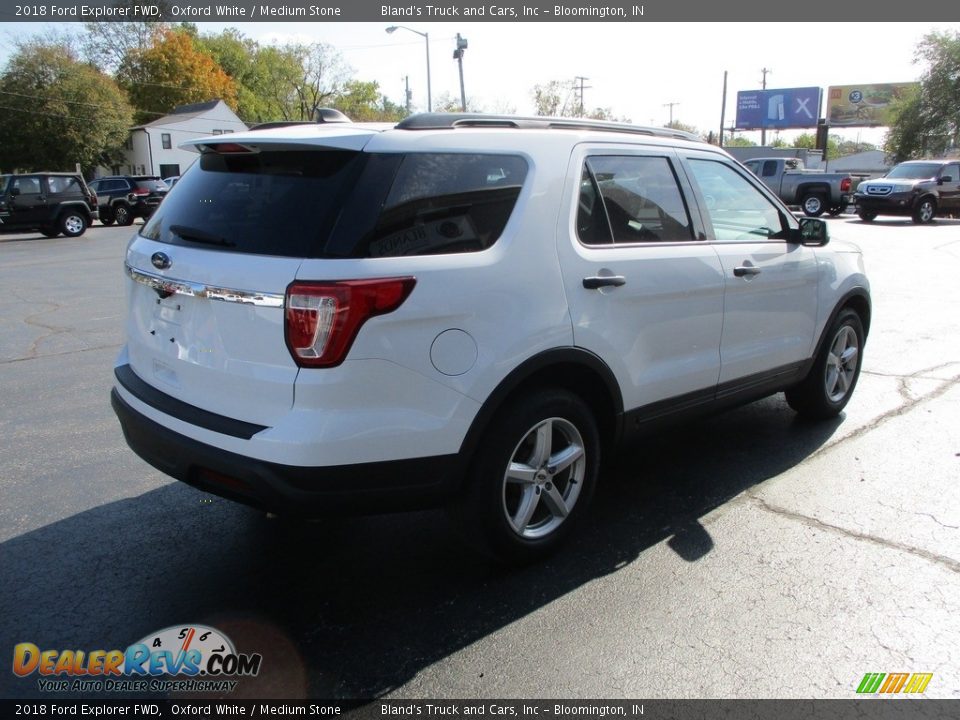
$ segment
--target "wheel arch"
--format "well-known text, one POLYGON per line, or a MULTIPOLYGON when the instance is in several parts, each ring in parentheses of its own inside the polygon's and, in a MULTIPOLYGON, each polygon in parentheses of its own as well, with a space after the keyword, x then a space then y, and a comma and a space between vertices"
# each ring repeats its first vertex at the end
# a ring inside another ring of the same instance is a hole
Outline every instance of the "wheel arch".
POLYGON ((863 329, 865 342, 869 332, 872 313, 872 305, 868 291, 862 287, 855 287, 844 294, 836 304, 823 328, 812 358, 818 356, 830 330, 839 314, 844 310, 849 308, 854 310, 860 318, 863 329))
POLYGON ((460 455, 467 466, 471 463, 485 433, 499 411, 515 397, 539 387, 557 387, 576 394, 590 407, 597 422, 604 450, 616 443, 622 431, 623 401, 619 386, 613 372, 600 357, 582 348, 560 348, 539 353, 523 362, 503 379, 482 405, 461 445, 460 455))

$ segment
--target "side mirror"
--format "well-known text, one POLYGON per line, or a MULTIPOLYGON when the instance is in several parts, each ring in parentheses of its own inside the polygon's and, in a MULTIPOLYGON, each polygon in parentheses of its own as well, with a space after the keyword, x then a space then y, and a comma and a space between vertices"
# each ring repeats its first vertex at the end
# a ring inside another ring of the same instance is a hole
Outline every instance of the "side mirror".
POLYGON ((804 217, 799 220, 800 225, 799 232, 799 242, 807 246, 825 246, 829 241, 829 235, 827 222, 819 218, 804 217))
POLYGON ((949 175, 945 175, 938 178, 938 185, 941 185, 945 183, 949 183, 953 182, 953 177, 949 175))

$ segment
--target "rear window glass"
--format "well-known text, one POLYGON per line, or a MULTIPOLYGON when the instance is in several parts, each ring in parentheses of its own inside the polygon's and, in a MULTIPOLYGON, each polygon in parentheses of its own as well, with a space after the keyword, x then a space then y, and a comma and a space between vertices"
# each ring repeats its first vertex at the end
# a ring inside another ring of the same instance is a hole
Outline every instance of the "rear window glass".
POLYGON ((135 181, 136 186, 141 189, 147 189, 147 190, 164 192, 168 191, 168 187, 161 179, 149 179, 147 180, 139 180, 135 181))
POLYGON ((173 244, 205 245, 213 249, 278 256, 309 257, 315 255, 321 240, 328 234, 331 221, 351 180, 358 152, 325 149, 321 151, 268 151, 232 154, 204 153, 162 202, 141 233, 144 237, 173 244))
POLYGON ((481 251, 491 246, 501 234, 511 214, 527 173, 527 162, 518 156, 450 153, 375 154, 327 149, 227 154, 204 153, 194 167, 182 177, 141 232, 144 237, 174 244, 201 244, 230 251, 300 257, 381 257, 481 251))
POLYGON ((361 182, 365 192, 357 195, 347 207, 327 247, 327 255, 345 257, 387 257, 474 252, 489 248, 500 236, 513 210, 527 173, 527 162, 519 156, 488 154, 419 153, 402 156, 385 156, 371 160, 361 182))

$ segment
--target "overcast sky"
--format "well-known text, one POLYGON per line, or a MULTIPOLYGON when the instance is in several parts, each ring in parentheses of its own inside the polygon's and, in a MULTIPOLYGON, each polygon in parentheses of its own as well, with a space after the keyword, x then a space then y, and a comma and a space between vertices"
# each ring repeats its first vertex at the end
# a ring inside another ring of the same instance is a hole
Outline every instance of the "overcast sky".
MULTIPOLYGON (((531 90, 536 84, 585 76, 585 106, 611 108, 614 114, 640 124, 663 124, 671 118, 668 103, 674 103, 673 118, 705 130, 719 130, 724 70, 728 71, 727 127, 733 124, 737 91, 761 88, 761 68, 768 68, 767 87, 782 88, 873 83, 916 81, 922 68, 913 63, 916 44, 931 29, 960 31, 960 24, 894 23, 570 23, 413 23, 409 26, 430 35, 432 91, 435 102, 443 94, 459 99, 458 65, 452 57, 457 32, 470 41, 463 60, 467 98, 487 111, 532 112, 531 90)), ((404 77, 408 75, 415 109, 427 109, 425 39, 409 31, 384 32, 389 23, 198 23, 201 33, 217 32, 232 25, 260 42, 321 41, 336 47, 359 79, 379 81, 382 92, 399 105, 403 102, 404 77)), ((18 36, 44 31, 45 24, 0 23, 0 63, 5 63, 18 36)), ((879 142, 883 131, 862 130, 863 140, 879 142)), ((843 135, 856 140, 857 129, 847 129, 843 135)), ((758 141, 760 132, 747 135, 758 141)))

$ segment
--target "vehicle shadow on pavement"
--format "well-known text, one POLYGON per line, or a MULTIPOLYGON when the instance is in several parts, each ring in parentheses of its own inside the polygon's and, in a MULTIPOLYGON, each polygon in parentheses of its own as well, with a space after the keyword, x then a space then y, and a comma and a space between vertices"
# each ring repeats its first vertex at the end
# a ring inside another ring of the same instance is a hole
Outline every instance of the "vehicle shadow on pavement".
MULTIPOLYGON (((203 623, 223 631, 242 653, 260 652, 264 657, 259 677, 243 679, 229 698, 370 698, 400 687, 432 665, 604 575, 617 572, 663 541, 684 560, 694 562, 711 552, 721 552, 700 520, 734 497, 794 467, 825 444, 841 422, 801 423, 778 396, 729 413, 647 437, 606 473, 585 527, 556 556, 538 565, 520 569, 503 568, 467 550, 441 511, 300 523, 275 519, 172 482, 139 496, 97 507, 0 544, 5 582, 0 598, 0 647, 10 654, 15 643, 31 642, 43 649, 121 649, 167 626, 203 623)), ((0 697, 39 697, 36 674, 20 680, 9 671, 0 674, 0 697)), ((498 668, 466 665, 478 694, 498 677, 498 668)))

